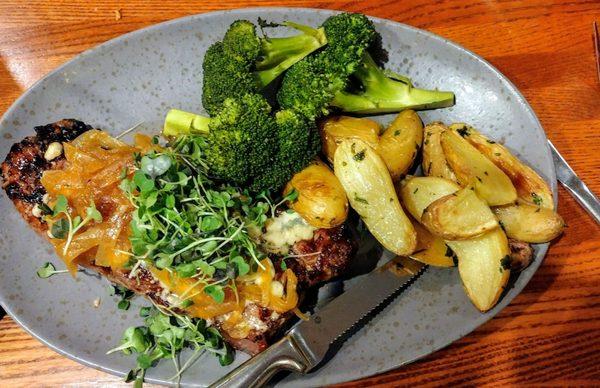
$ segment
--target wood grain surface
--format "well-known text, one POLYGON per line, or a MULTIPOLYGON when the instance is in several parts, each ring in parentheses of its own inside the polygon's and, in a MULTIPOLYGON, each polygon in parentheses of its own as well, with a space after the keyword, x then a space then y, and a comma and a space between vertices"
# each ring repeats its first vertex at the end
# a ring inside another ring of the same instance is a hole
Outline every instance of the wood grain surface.
MULTIPOLYGON (((215 10, 262 5, 327 8, 361 12, 409 24, 444 36, 483 56, 513 81, 533 106, 549 137, 591 189, 600 194, 600 85, 596 74, 591 23, 600 19, 599 0, 579 1, 418 1, 290 1, 286 3, 230 0, 217 1, 113 0, 62 1, 56 0, 2 0, 0 4, 0 113, 4 112, 22 92, 51 70, 83 51, 124 33, 173 18, 215 10)), ((561 187, 559 194, 559 212, 569 224, 566 233, 552 245, 544 263, 523 292, 494 319, 456 343, 404 368, 348 384, 344 386, 402 385, 600 385, 600 229, 561 187)), ((125 385, 119 378, 82 366, 55 353, 28 335, 7 316, 0 321, 0 386, 12 387, 51 386, 97 387, 125 385)))

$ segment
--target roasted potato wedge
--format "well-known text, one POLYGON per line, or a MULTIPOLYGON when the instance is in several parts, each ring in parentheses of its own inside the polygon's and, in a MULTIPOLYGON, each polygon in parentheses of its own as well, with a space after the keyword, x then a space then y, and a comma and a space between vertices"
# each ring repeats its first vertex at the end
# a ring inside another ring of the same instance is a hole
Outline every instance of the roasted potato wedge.
POLYGON ((492 211, 484 200, 480 199, 471 186, 462 189, 457 192, 438 199, 429 205, 424 211, 421 221, 426 228, 434 234, 448 240, 461 240, 471 238, 482 234, 499 226, 498 222, 492 211))
POLYGON ((443 152, 441 144, 441 133, 449 129, 441 123, 433 123, 427 125, 424 129, 424 136, 422 156, 422 165, 423 175, 444 178, 458 183, 456 176, 449 166, 443 152))
POLYGON ((417 246, 414 253, 410 255, 410 258, 432 266, 445 267, 451 267, 455 265, 453 258, 453 253, 442 238, 435 236, 417 221, 412 222, 417 235, 417 246))
POLYGON ((362 139, 380 155, 388 169, 393 181, 397 181, 411 167, 423 141, 423 125, 417 113, 412 110, 405 110, 398 114, 394 120, 380 136, 380 125, 372 120, 364 118, 356 118, 344 116, 334 117, 326 120, 322 127, 321 133, 324 152, 330 162, 333 162, 333 158, 336 148, 343 139, 362 139))
POLYGON ((361 139, 371 146, 372 148, 377 149, 379 142, 379 136, 381 132, 381 128, 380 124, 373 120, 366 118, 360 118, 345 116, 334 116, 326 119, 323 123, 321 127, 322 151, 327 158, 329 162, 333 164, 335 152, 340 142, 345 139, 361 139))
POLYGON ((413 163, 423 142, 423 125, 417 113, 412 110, 404 110, 396 116, 396 117, 380 137, 378 146, 376 150, 382 158, 387 166, 393 181, 397 181, 401 177, 406 174, 413 163))
POLYGON ((521 241, 532 243, 541 243, 550 241, 560 235, 564 229, 565 223, 561 216, 554 211, 550 209, 534 205, 524 202, 519 202, 516 204, 499 207, 495 207, 493 210, 503 227, 508 237, 521 241))
POLYGON ((311 225, 318 228, 331 228, 340 225, 346 220, 348 212, 348 201, 344 190, 338 179, 330 168, 320 161, 317 161, 295 174, 285 188, 284 193, 286 195, 294 189, 298 190, 298 196, 296 200, 289 203, 289 207, 296 211, 311 225))
POLYGON ((436 200, 450 194, 454 193, 461 188, 455 183, 446 179, 435 177, 408 177, 400 183, 399 195, 406 209, 416 220, 420 222, 424 209, 436 200))
POLYGON ((413 226, 400 205, 389 173, 385 164, 376 151, 365 142, 360 139, 345 139, 339 144, 334 156, 334 171, 342 185, 347 195, 351 205, 361 217, 372 234, 385 248, 398 255, 405 256, 411 254, 416 246, 416 233, 413 226))
POLYGON ((457 130, 446 130, 441 135, 441 142, 444 153, 450 167, 463 187, 472 185, 479 196, 483 199, 491 206, 503 205, 516 202, 517 196, 516 190, 508 176, 480 152, 462 137, 457 130))
POLYGON ((472 127, 462 123, 450 125, 455 130, 465 134, 463 138, 483 154, 505 173, 509 177, 517 191, 518 199, 549 209, 554 209, 554 204, 552 192, 547 184, 533 169, 526 165, 513 155, 506 147, 487 138, 472 127))
POLYGON ((467 294, 472 302, 480 311, 485 312, 494 306, 502 293, 510 275, 510 251, 507 238, 504 232, 499 228, 472 239, 460 241, 446 241, 458 257, 458 267, 460 276, 467 294))

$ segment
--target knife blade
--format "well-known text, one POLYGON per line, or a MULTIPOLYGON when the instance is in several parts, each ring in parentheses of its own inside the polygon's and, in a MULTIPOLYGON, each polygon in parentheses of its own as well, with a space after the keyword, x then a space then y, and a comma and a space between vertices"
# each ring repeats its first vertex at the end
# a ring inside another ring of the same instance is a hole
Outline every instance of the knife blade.
POLYGON ((592 217, 600 225, 600 200, 577 175, 558 151, 550 140, 547 140, 551 150, 557 178, 576 200, 592 217))
POLYGON ((409 259, 396 258, 366 275, 356 284, 311 316, 309 320, 296 325, 285 337, 261 353, 247 361, 239 367, 215 383, 210 387, 256 387, 264 385, 273 375, 282 370, 288 370, 299 373, 306 373, 321 363, 327 354, 331 345, 343 340, 359 328, 410 285, 426 270, 427 266, 409 259))

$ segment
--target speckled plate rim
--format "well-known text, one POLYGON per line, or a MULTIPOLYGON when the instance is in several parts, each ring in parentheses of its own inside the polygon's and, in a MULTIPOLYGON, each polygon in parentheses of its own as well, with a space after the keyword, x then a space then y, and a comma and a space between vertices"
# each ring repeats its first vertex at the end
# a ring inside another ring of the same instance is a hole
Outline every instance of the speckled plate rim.
MULTIPOLYGON (((208 12, 200 14, 191 15, 163 22, 124 34, 86 50, 58 67, 37 81, 29 88, 9 107, 0 120, 0 126, 4 126, 7 119, 15 110, 22 109, 18 106, 34 90, 49 77, 101 50, 138 35, 143 35, 150 31, 194 20, 201 20, 219 15, 240 12, 251 12, 263 15, 271 11, 288 11, 292 8, 310 12, 344 12, 339 10, 299 7, 245 7, 234 9, 208 12)), ((388 368, 384 368, 374 373, 365 375, 357 378, 363 378, 389 371, 418 360, 447 346, 470 333, 483 324, 490 320, 512 301, 527 285, 545 258, 549 244, 538 244, 538 255, 542 260, 535 260, 530 266, 527 272, 518 276, 522 279, 520 283, 513 286, 513 295, 505 295, 492 310, 476 319, 466 323, 463 332, 457 337, 440 346, 421 352, 410 359, 388 368)), ((482 57, 454 42, 431 32, 402 23, 390 20, 367 15, 371 19, 390 28, 399 28, 412 31, 426 36, 431 39, 436 40, 461 52, 483 65, 497 77, 517 99, 519 103, 525 110, 536 125, 535 131, 539 132, 543 139, 547 140, 545 132, 537 116, 528 102, 516 86, 496 68, 482 57)), ((5 309, 6 313, 28 333, 45 345, 58 353, 86 366, 118 376, 125 376, 122 372, 96 363, 87 358, 63 350, 60 345, 49 342, 40 334, 32 330, 26 325, 0 294, 0 305, 5 309)), ((558 202, 555 166, 552 164, 547 177, 554 197, 555 207, 558 202)), ((146 382, 158 384, 166 384, 159 379, 149 378, 146 382)), ((546 141, 545 148, 545 154, 551 159, 551 150, 546 141)), ((331 383, 348 381, 340 379, 331 383)))

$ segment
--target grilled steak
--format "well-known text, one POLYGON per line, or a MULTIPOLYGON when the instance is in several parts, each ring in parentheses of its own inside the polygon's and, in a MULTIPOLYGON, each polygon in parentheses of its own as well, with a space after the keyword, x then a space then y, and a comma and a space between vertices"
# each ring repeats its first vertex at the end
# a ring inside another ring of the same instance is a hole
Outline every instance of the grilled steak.
POLYGON ((45 230, 40 218, 33 216, 32 211, 35 205, 42 203, 43 197, 46 192, 40 181, 43 171, 53 169, 59 169, 63 167, 65 160, 63 154, 49 161, 44 157, 49 145, 55 142, 61 143, 71 141, 84 132, 93 128, 80 121, 72 119, 63 119, 58 122, 34 128, 36 135, 27 137, 20 142, 13 144, 5 160, 0 166, 2 174, 2 186, 20 213, 31 226, 39 231, 45 230))
MULTIPOLYGON (((40 181, 43 171, 63 168, 65 163, 64 155, 47 161, 44 155, 52 142, 68 142, 93 127, 76 120, 69 119, 35 128, 36 134, 14 144, 1 166, 3 187, 25 220, 38 232, 45 233, 48 227, 33 211, 36 204, 42 203, 45 191, 40 181)), ((286 260, 286 265, 293 270, 298 279, 298 292, 301 299, 304 290, 318 283, 329 280, 343 272, 355 250, 355 245, 346 226, 335 227, 337 228, 316 230, 312 239, 298 242, 292 247, 292 253, 299 257, 286 260)), ((290 312, 280 314, 251 302, 245 308, 242 319, 252 328, 244 338, 234 338, 220 326, 225 317, 217 317, 211 322, 233 347, 251 354, 255 354, 265 349, 286 325, 294 314, 290 312)), ((140 266, 134 275, 126 269, 116 271, 84 261, 80 264, 99 273, 108 279, 150 299, 157 304, 169 307, 168 293, 150 271, 140 266)), ((277 279, 282 275, 281 258, 273 257, 277 279)))

